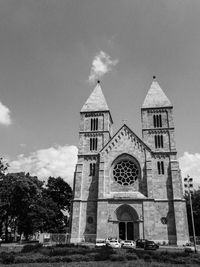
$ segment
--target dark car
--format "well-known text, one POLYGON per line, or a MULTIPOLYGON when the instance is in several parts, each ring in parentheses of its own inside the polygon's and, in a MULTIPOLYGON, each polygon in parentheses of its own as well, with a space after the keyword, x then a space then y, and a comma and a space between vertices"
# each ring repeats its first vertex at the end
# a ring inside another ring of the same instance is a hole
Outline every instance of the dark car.
POLYGON ((155 250, 159 248, 159 245, 157 244, 153 241, 146 241, 145 246, 144 244, 144 249, 147 250, 155 250))
POLYGON ((136 240, 136 247, 139 248, 144 248, 145 245, 148 240, 144 239, 140 239, 136 240))

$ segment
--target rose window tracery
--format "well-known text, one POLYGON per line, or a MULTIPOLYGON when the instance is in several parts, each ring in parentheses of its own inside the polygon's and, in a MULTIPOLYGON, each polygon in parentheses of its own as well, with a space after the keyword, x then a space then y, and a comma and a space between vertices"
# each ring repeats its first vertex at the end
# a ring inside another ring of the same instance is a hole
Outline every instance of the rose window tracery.
POLYGON ((139 170, 137 165, 133 162, 129 160, 123 160, 119 162, 115 165, 115 166, 113 170, 113 176, 116 182, 117 182, 122 185, 130 185, 134 183, 138 177, 139 173, 139 170))

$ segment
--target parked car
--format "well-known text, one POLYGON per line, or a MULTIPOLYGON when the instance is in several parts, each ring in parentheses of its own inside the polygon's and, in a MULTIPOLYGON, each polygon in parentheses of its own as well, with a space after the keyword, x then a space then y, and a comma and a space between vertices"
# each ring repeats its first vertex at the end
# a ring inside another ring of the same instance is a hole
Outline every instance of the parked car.
POLYGON ((121 248, 121 244, 119 240, 110 240, 106 242, 106 246, 114 248, 121 248))
POLYGON ((159 248, 159 245, 157 244, 153 241, 146 241, 144 247, 145 250, 155 250, 159 248))
POLYGON ((136 248, 136 244, 135 241, 131 240, 125 240, 124 242, 123 240, 122 248, 130 248, 135 249, 136 248))
POLYGON ((146 239, 140 239, 136 240, 136 247, 139 248, 144 248, 145 245, 148 240, 146 239))
POLYGON ((97 240, 96 243, 95 247, 99 247, 106 246, 106 241, 104 240, 97 240))
POLYGON ((191 253, 195 252, 195 247, 190 244, 191 245, 186 245, 185 250, 185 252, 191 253))

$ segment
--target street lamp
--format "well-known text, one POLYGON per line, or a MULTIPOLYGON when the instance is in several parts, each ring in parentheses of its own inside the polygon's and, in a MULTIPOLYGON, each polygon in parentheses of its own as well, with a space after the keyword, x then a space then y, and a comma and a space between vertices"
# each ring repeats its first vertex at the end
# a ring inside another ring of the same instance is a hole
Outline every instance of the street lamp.
POLYGON ((184 178, 184 182, 186 182, 188 186, 189 203, 190 205, 191 214, 192 224, 193 234, 194 244, 195 252, 197 252, 196 245, 196 237, 195 232, 194 221, 193 210, 192 203, 191 194, 190 187, 193 187, 191 186, 192 184, 192 179, 188 174, 186 178, 184 178))

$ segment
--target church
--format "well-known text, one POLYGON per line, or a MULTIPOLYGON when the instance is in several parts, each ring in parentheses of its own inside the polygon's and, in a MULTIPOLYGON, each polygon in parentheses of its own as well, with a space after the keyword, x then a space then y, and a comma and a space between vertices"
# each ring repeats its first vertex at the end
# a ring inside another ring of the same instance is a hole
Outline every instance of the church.
POLYGON ((171 244, 184 245, 189 239, 188 226, 185 201, 183 195, 181 174, 177 157, 173 116, 173 106, 154 77, 141 108, 142 138, 138 137, 125 123, 113 136, 112 128, 113 120, 99 81, 80 111, 80 120, 78 154, 78 159, 74 176, 74 196, 72 204, 71 233, 71 242, 75 243, 84 242, 94 242, 111 237, 126 240, 135 240, 142 238, 153 240, 162 244, 171 244))

